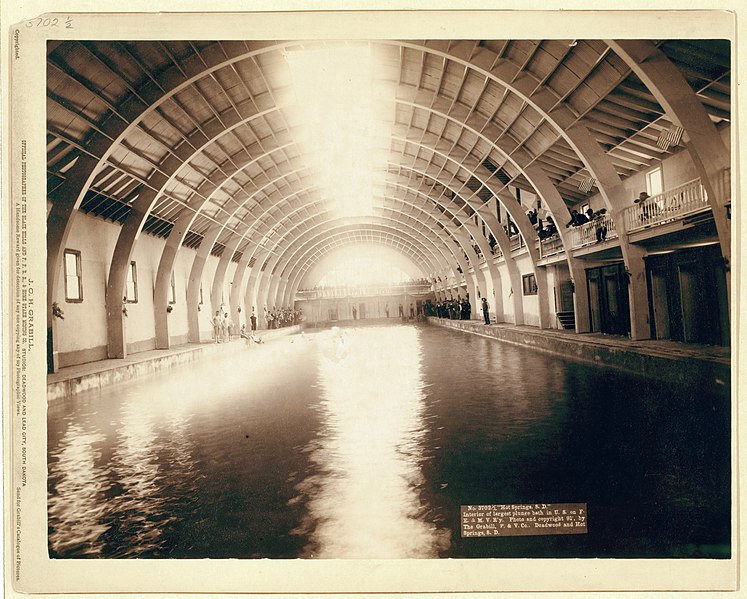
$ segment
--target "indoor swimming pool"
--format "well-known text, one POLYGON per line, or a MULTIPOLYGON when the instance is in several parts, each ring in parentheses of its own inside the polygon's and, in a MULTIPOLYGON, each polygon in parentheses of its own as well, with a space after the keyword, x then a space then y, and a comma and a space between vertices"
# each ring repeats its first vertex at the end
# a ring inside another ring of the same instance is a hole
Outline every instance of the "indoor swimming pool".
POLYGON ((234 354, 178 367, 166 372, 50 404, 48 415, 48 481, 49 553, 53 558, 381 558, 566 557, 730 557, 730 407, 728 393, 710 396, 617 371, 434 326, 396 324, 309 332, 251 346, 236 342, 234 354), (588 507, 587 534, 461 538, 460 505, 584 502, 588 507))

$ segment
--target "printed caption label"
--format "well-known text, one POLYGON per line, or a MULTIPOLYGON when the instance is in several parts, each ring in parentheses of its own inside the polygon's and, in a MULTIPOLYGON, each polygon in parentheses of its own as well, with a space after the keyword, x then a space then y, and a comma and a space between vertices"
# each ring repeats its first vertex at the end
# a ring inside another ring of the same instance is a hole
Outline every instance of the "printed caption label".
POLYGON ((467 505, 461 506, 461 537, 469 537, 520 536, 570 534, 587 534, 587 503, 574 503, 572 504, 513 504, 467 505))

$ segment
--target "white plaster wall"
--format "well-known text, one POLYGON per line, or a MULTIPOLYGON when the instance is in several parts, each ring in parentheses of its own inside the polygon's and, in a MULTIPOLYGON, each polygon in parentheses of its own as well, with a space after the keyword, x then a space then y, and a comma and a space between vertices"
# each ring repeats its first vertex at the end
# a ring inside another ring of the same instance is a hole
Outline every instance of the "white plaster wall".
POLYGON ((211 255, 207 258, 203 271, 201 280, 203 292, 202 296, 203 300, 203 304, 199 314, 200 330, 200 338, 204 340, 213 339, 213 333, 212 316, 220 305, 214 306, 211 297, 212 282, 220 259, 211 255))
POLYGON ((176 303, 172 305, 173 309, 168 315, 169 323, 169 334, 173 342, 180 343, 186 342, 188 334, 188 323, 186 290, 190 271, 196 254, 195 252, 183 248, 178 252, 174 267, 174 276, 176 303))
POLYGON ((126 341, 135 351, 155 347, 155 339, 154 288, 158 264, 164 245, 164 240, 143 234, 141 234, 136 243, 131 259, 136 262, 138 298, 138 302, 127 304, 128 316, 125 323, 126 331, 126 341))
MULTIPOLYGON (((83 302, 70 304, 64 300, 64 270, 59 273, 61 295, 56 300, 64 312, 64 320, 57 319, 56 324, 55 350, 62 354, 72 354, 61 361, 63 365, 101 358, 107 344, 106 313, 106 288, 111 260, 121 226, 79 212, 75 218, 66 248, 81 251, 83 302), (76 358, 73 352, 81 352, 76 358)), ((166 240, 142 234, 136 243, 132 258, 137 264, 138 302, 126 304, 128 315, 125 320, 126 340, 131 350, 139 351, 154 347, 154 316, 153 298, 156 274, 166 240)), ((177 255, 174 272, 177 301, 172 312, 168 316, 172 341, 185 343, 188 333, 188 324, 186 304, 186 290, 195 252, 183 247, 177 255)), ((200 313, 200 329, 205 331, 207 338, 212 334, 210 294, 210 286, 219 259, 210 255, 203 272, 203 298, 205 302, 200 313)), ((232 262, 229 272, 232 277, 237 264, 232 262)))
MULTIPOLYGON (((515 318, 513 306, 513 298, 511 295, 511 283, 508 268, 504 260, 498 263, 497 268, 500 274, 502 284, 501 289, 501 293, 503 305, 503 314, 496 314, 496 318, 498 322, 515 323, 515 318)), ((489 296, 488 300, 491 305, 491 313, 495 313, 495 301, 491 301, 489 296)))
POLYGON ((60 297, 54 299, 64 312, 64 320, 57 319, 55 344, 57 352, 67 352, 85 350, 105 346, 107 343, 105 298, 109 264, 113 253, 119 227, 93 217, 80 213, 76 215, 66 249, 81 251, 82 291, 83 301, 79 303, 69 303, 65 301, 64 269, 60 268, 59 283, 60 297))
MULTIPOLYGON (((539 316, 539 306, 538 295, 523 295, 524 325, 539 326, 540 319, 539 316)), ((527 252, 516 257, 516 263, 521 276, 534 273, 532 267, 531 258, 527 250, 527 252)), ((514 289, 514 293, 523 294, 523 285, 518 289, 514 289)))
POLYGON ((555 290, 558 283, 558 279, 556 270, 554 266, 547 267, 539 267, 545 269, 546 275, 549 312, 548 324, 550 328, 558 328, 558 324, 556 314, 558 310, 556 302, 556 294, 555 290))

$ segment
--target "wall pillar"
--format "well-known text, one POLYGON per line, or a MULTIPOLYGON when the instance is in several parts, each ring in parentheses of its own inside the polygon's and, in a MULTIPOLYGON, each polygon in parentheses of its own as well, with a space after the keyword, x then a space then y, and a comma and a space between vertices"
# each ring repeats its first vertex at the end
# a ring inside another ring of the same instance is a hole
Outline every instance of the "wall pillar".
MULTIPOLYGON (((204 269, 211 250, 223 227, 216 225, 207 232, 198 248, 191 267, 187 287, 188 340, 192 343, 198 343, 202 342, 200 327, 200 316, 205 312, 210 318, 214 312, 212 302, 208 296, 208 306, 202 306, 202 312, 199 308, 200 290, 204 269)), ((203 288, 203 300, 205 293, 203 288)))

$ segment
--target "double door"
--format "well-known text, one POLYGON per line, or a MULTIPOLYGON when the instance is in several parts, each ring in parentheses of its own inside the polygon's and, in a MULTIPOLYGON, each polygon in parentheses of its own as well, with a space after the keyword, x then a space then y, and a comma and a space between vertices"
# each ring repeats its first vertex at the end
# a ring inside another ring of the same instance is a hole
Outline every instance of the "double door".
POLYGON ((592 332, 598 332, 617 335, 630 335, 630 321, 628 287, 628 280, 623 263, 588 269, 586 273, 589 298, 589 307, 592 332))
POLYGON ((729 324, 725 274, 717 245, 701 249, 681 251, 663 255, 646 257, 646 270, 649 294, 649 306, 652 338, 668 339, 690 343, 729 344, 729 324))

